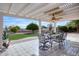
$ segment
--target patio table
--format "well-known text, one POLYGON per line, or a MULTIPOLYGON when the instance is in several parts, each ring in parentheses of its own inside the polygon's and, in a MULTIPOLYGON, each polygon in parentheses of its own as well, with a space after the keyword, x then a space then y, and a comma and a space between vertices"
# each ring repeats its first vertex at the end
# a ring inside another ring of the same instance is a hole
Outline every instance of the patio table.
POLYGON ((56 39, 56 37, 61 35, 61 33, 55 33, 57 34, 52 34, 51 37, 52 39, 56 39))
POLYGON ((55 37, 61 35, 61 33, 55 33, 57 34, 53 34, 50 36, 55 37))
POLYGON ((52 47, 52 45, 53 41, 57 42, 57 44, 58 42, 60 47, 60 42, 62 39, 60 37, 62 33, 58 33, 54 34, 51 34, 53 35, 47 34, 45 34, 43 40, 39 42, 43 44, 42 46, 40 44, 40 49, 42 47, 42 50, 46 50, 50 47, 52 47), (46 45, 48 43, 51 45, 46 45))

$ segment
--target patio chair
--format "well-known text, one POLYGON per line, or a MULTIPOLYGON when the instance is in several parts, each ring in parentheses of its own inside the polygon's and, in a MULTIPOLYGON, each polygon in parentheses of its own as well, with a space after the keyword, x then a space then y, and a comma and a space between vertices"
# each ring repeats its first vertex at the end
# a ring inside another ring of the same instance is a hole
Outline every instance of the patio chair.
POLYGON ((52 40, 58 43, 59 43, 59 47, 60 49, 63 45, 64 39, 65 41, 66 34, 64 33, 60 33, 60 35, 56 36, 54 40, 52 40))
POLYGON ((66 40, 67 34, 68 33, 63 33, 63 40, 66 40))
POLYGON ((41 39, 39 41, 40 45, 39 43, 40 46, 38 47, 43 50, 48 50, 52 45, 52 43, 51 38, 49 33, 44 33, 41 35, 41 39))

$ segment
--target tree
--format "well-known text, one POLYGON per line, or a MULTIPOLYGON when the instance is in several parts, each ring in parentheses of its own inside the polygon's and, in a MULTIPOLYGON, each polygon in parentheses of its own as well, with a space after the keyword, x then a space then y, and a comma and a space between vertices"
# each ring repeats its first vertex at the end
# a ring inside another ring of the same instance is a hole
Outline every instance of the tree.
POLYGON ((77 30, 78 33, 79 31, 79 20, 73 20, 72 22, 76 23, 75 24, 75 26, 77 30))
POLYGON ((79 20, 74 20, 70 22, 70 24, 69 22, 67 26, 69 27, 76 28, 77 32, 79 32, 79 20))
POLYGON ((28 25, 27 25, 26 29, 28 30, 32 30, 33 34, 35 30, 39 30, 37 29, 39 28, 37 24, 31 23, 28 25))
POLYGON ((18 26, 15 26, 19 31, 20 27, 18 26))
POLYGON ((15 33, 21 28, 18 26, 10 26, 9 29, 10 31, 15 33))

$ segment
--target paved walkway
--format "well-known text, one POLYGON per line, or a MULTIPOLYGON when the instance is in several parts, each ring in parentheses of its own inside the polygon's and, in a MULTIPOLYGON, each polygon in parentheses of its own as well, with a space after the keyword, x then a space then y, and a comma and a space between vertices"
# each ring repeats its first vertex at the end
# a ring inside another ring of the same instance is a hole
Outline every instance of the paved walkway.
POLYGON ((10 43, 11 45, 14 44, 25 42, 38 39, 38 37, 36 36, 32 37, 30 37, 17 40, 10 41, 12 42, 10 43))
POLYGON ((67 36, 67 40, 74 41, 75 42, 79 42, 79 33, 68 33, 67 36))
POLYGON ((38 51, 39 53, 38 49, 39 51, 38 46, 38 37, 29 37, 31 38, 26 38, 19 40, 11 42, 11 44, 8 49, 1 54, 1 56, 35 56, 39 54, 38 51))

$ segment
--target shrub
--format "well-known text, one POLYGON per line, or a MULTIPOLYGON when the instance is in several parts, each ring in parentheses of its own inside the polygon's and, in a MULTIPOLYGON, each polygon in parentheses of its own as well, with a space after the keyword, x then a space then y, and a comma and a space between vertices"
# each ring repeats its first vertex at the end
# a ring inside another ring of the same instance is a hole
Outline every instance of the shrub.
POLYGON ((16 33, 20 28, 19 26, 10 26, 9 29, 10 32, 12 32, 16 33))
POLYGON ((70 26, 69 28, 68 26, 68 32, 76 32, 76 27, 74 27, 70 26))
POLYGON ((61 31, 67 32, 68 30, 66 26, 60 26, 57 28, 61 31))

